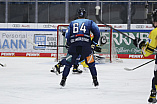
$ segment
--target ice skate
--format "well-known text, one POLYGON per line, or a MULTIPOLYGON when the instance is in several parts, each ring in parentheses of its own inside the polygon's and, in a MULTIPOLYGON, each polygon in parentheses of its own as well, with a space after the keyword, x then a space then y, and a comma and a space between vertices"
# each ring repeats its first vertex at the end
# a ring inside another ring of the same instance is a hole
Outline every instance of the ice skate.
POLYGON ((73 74, 81 74, 83 71, 79 69, 75 69, 74 67, 73 72, 73 74))
POLYGON ((99 86, 99 84, 97 80, 97 76, 93 76, 93 83, 95 87, 99 86))
POLYGON ((63 77, 60 83, 61 87, 64 87, 65 85, 66 79, 67 78, 63 77))
POLYGON ((157 102, 156 97, 156 91, 155 90, 151 90, 151 92, 150 96, 148 100, 149 104, 155 104, 157 102))
POLYGON ((79 74, 83 72, 83 71, 78 68, 79 65, 74 65, 73 72, 73 74, 79 74))
POLYGON ((56 75, 60 74, 61 73, 60 70, 60 65, 58 64, 54 66, 51 71, 52 72, 56 73, 56 75))

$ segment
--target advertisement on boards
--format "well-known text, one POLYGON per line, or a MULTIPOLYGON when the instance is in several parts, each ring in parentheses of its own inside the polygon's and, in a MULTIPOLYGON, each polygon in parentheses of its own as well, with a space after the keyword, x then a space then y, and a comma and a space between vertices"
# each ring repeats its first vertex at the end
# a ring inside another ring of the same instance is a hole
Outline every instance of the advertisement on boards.
MULTIPOLYGON (((57 45, 57 26, 60 24, 46 24, 24 23, 10 23, 6 24, 4 23, 0 23, 0 56, 19 57, 19 56, 26 57, 56 57, 57 47, 36 46, 35 46, 31 43, 42 45, 57 45)), ((143 58, 141 54, 141 50, 136 47, 133 45, 133 41, 122 34, 119 33, 113 30, 112 34, 114 43, 115 44, 115 48, 119 58, 133 58, 138 59, 143 58)), ((119 30, 125 34, 133 38, 137 37, 145 41, 147 41, 147 36, 148 38, 149 33, 153 28, 151 24, 146 24, 140 25, 142 24, 135 24, 131 25, 131 30, 127 30, 127 25, 125 24, 109 24, 114 28, 119 30)), ((147 58, 154 58, 154 54, 149 57, 147 58)), ((64 43, 65 40, 58 40, 63 43, 64 43)))

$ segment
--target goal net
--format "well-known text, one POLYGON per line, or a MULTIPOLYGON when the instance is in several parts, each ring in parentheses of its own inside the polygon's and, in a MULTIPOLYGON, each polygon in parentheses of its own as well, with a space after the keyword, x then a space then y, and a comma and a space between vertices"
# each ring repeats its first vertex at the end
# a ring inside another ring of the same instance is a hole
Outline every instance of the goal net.
MULTIPOLYGON (((101 51, 101 53, 95 52, 94 50, 96 61, 98 61, 99 63, 110 62, 119 62, 121 61, 118 57, 116 50, 114 41, 113 40, 112 32, 113 32, 111 28, 110 28, 105 25, 98 25, 100 32, 100 38, 98 44, 99 46, 98 47, 102 48, 101 51), (106 41, 107 40, 106 44, 102 44, 102 42, 106 41)), ((67 29, 69 25, 58 25, 57 28, 57 45, 64 45, 66 44, 65 39, 65 38, 62 34, 64 30, 64 33, 67 29)), ((57 47, 57 51, 56 60, 58 61, 62 59, 62 57, 65 57, 67 53, 67 49, 64 47, 57 47)), ((92 37, 92 32, 91 35, 92 37)))

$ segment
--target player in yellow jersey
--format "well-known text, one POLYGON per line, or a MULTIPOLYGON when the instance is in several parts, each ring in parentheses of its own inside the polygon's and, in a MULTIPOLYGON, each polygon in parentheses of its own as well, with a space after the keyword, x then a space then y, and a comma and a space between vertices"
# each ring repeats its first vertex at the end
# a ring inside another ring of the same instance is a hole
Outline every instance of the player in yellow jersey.
MULTIPOLYGON (((139 48, 141 49, 141 53, 142 53, 144 57, 148 57, 149 55, 153 54, 153 53, 157 46, 157 9, 155 9, 152 13, 152 24, 154 28, 150 33, 148 37, 148 41, 145 43, 144 41, 140 41, 142 40, 138 38, 133 41, 134 45, 139 48)), ((154 71, 154 77, 152 79, 152 87, 150 96, 148 100, 148 102, 152 104, 157 102, 156 98, 157 88, 157 54, 156 52, 156 57, 154 71)))

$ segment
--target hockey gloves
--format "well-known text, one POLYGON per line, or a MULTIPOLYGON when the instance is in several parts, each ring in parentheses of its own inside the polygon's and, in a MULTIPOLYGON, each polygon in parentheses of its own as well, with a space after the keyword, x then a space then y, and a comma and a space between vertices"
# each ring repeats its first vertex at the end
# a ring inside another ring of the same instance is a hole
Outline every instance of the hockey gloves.
POLYGON ((101 48, 96 46, 94 51, 99 52, 101 52, 101 48))
POLYGON ((65 33, 67 32, 62 32, 62 34, 65 38, 65 33))
POLYGON ((137 47, 141 49, 143 49, 141 48, 145 46, 145 41, 140 40, 142 39, 137 38, 133 40, 133 44, 137 47))
POLYGON ((94 44, 92 44, 91 47, 94 51, 99 52, 101 52, 101 48, 94 44))

